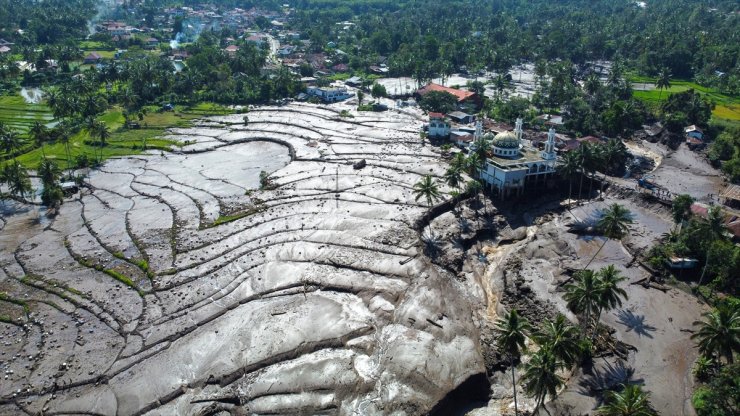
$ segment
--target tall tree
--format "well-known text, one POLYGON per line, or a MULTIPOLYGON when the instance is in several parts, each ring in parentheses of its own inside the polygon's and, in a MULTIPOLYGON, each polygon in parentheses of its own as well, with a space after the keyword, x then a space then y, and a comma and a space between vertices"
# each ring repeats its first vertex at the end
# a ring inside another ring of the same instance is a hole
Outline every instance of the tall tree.
POLYGON ((655 82, 656 86, 659 90, 659 98, 663 97, 662 96, 662 91, 665 89, 669 89, 671 86, 670 80, 671 76, 670 70, 667 68, 662 68, 658 75, 655 82))
POLYGON ((716 354, 724 358, 730 364, 734 363, 734 354, 740 352, 740 308, 737 304, 721 303, 718 307, 709 312, 705 313, 703 321, 695 321, 693 325, 699 327, 697 331, 690 337, 697 342, 700 353, 709 358, 716 354))
POLYGON ((535 415, 549 394, 551 398, 556 397, 557 391, 564 383, 563 379, 557 374, 558 368, 557 360, 552 351, 547 348, 542 348, 533 355, 530 360, 525 366, 525 370, 522 379, 525 391, 536 399, 537 403, 533 413, 535 415))
POLYGON ((518 407, 516 389, 515 360, 518 360, 525 346, 525 340, 531 329, 528 321, 524 318, 520 317, 516 309, 512 309, 511 311, 500 318, 495 322, 496 340, 499 350, 508 356, 512 373, 513 398, 514 398, 515 412, 518 416, 518 407))
POLYGON ((567 303, 568 308, 575 313, 585 317, 583 324, 583 328, 588 328, 591 323, 591 319, 599 310, 600 295, 599 290, 599 279, 595 272, 591 270, 585 269, 576 271, 573 277, 575 281, 565 286, 566 293, 563 296, 567 303))
POLYGON ((569 368, 577 363, 583 351, 583 345, 580 332, 577 328, 568 321, 564 315, 558 314, 554 321, 546 320, 540 329, 535 333, 534 338, 541 347, 549 349, 557 360, 565 368, 569 368))
POLYGON ((45 125, 39 121, 35 121, 29 131, 29 136, 32 140, 36 146, 40 148, 42 152, 42 157, 46 158, 44 147, 45 143, 50 139, 49 131, 45 125))
POLYGON ((604 212, 602 216, 597 223, 596 229, 606 238, 602 244, 594 255, 585 266, 586 269, 598 255, 605 245, 608 240, 613 239, 620 239, 625 235, 628 230, 628 225, 633 223, 631 211, 621 205, 615 203, 608 207, 604 212))
POLYGON ((438 187, 431 175, 426 175, 416 183, 413 187, 413 192, 415 196, 415 200, 425 199, 428 207, 431 209, 433 203, 440 198, 440 195, 438 187))
POLYGON ((682 194, 675 197, 672 203, 671 211, 673 219, 676 225, 679 225, 689 218, 691 214, 691 205, 695 202, 694 198, 687 194, 682 194))
POLYGON ((562 177, 568 180, 569 187, 568 200, 569 200, 568 207, 570 210, 572 195, 572 190, 573 180, 577 175, 580 170, 581 162, 578 153, 574 152, 567 152, 560 160, 558 166, 558 170, 561 176, 562 177))
POLYGON ((9 156, 12 155, 15 159, 17 150, 18 150, 22 147, 23 143, 19 135, 16 131, 9 128, 4 129, 4 131, 0 131, 0 146, 5 153, 9 156))
POLYGON ((26 200, 26 195, 30 195, 33 191, 32 185, 26 170, 18 161, 14 160, 11 162, 6 164, 3 168, 1 178, 2 182, 6 183, 11 194, 12 195, 21 199, 22 200, 26 200))
MULTIPOLYGON (((614 265, 609 265, 597 271, 598 285, 597 289, 598 295, 598 306, 596 320, 598 325, 602 311, 607 311, 622 305, 622 299, 628 299, 626 291, 618 285, 627 279, 616 269, 614 265)), ((595 336, 596 330, 591 336, 595 336)))
POLYGON ((597 409, 598 415, 609 416, 653 416, 657 414, 651 407, 649 400, 649 393, 645 392, 639 385, 626 384, 623 388, 621 392, 613 391, 606 392, 605 403, 597 409))

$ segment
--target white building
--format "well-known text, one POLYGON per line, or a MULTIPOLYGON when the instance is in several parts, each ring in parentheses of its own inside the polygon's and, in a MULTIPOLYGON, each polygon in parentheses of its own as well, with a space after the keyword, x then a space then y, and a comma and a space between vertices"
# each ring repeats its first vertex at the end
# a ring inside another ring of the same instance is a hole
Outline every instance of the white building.
POLYGON ((492 191, 496 191, 500 198, 504 199, 512 195, 521 195, 527 186, 533 186, 544 184, 555 172, 556 163, 555 142, 555 129, 549 129, 548 138, 543 151, 522 144, 522 119, 517 119, 515 132, 508 131, 500 133, 494 136, 490 133, 482 137, 490 142, 492 156, 487 159, 484 167, 480 172, 480 177, 492 191))
POLYGON ((345 100, 353 96, 344 88, 324 88, 315 86, 311 86, 307 88, 307 94, 310 96, 314 96, 319 98, 325 102, 336 102, 345 100))
POLYGON ((449 136, 451 130, 450 125, 446 120, 444 114, 440 113, 430 112, 429 115, 429 121, 427 133, 428 133, 429 137, 440 138, 445 138, 449 136))

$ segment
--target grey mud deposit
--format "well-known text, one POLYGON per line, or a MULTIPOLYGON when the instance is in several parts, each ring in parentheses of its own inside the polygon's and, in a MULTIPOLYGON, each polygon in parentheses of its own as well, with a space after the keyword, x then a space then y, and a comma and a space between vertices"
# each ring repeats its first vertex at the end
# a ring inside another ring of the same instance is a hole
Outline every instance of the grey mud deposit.
POLYGON ((419 144, 419 120, 399 113, 359 115, 344 119, 333 109, 304 105, 254 109, 245 127, 241 115, 209 118, 192 128, 171 130, 172 137, 189 143, 178 153, 113 159, 89 176, 91 188, 66 203, 53 221, 39 221, 37 209, 6 204, 0 224, 0 336, 1 348, 0 414, 213 414, 225 411, 235 414, 423 414, 468 379, 485 372, 475 311, 480 302, 453 273, 431 263, 423 254, 416 223, 428 209, 414 198, 411 186, 426 174, 440 177, 445 171, 437 153, 419 144), (269 189, 259 190, 259 172, 271 172, 269 189), (368 166, 356 171, 351 163, 365 158, 368 166))

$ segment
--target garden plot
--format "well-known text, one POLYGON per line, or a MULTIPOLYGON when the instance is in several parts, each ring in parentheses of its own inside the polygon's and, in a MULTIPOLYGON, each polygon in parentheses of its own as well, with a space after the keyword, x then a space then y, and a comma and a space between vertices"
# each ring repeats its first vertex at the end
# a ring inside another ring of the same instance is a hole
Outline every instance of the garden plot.
MULTIPOLYGON (((429 209, 412 195, 412 185, 427 173, 440 179, 445 167, 438 154, 421 144, 419 119, 396 112, 342 116, 336 107, 295 104, 253 109, 250 113, 208 118, 192 128, 170 129, 166 137, 188 143, 176 152, 112 159, 90 175, 89 186, 75 201, 69 200, 50 225, 37 221, 38 213, 12 203, 5 211, 0 238, 0 284, 7 295, 0 303, 4 315, 3 333, 14 338, 13 355, 1 365, 16 371, 0 391, 3 412, 31 411, 53 413, 140 414, 195 414, 213 405, 236 412, 380 414, 426 411, 467 379, 484 371, 471 303, 477 301, 452 274, 431 264, 421 252, 415 224, 429 209), (352 163, 365 158, 366 167, 354 170, 352 163)), ((450 188, 439 186, 445 197, 450 188)))

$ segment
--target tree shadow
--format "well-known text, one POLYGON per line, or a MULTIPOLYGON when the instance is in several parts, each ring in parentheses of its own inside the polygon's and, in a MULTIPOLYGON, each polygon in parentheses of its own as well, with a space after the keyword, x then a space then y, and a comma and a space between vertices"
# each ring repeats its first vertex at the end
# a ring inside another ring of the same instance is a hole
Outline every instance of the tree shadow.
POLYGON ((645 336, 652 339, 654 337, 649 333, 656 331, 656 327, 650 325, 645 322, 645 315, 636 315, 631 310, 625 309, 617 311, 618 320, 617 322, 627 327, 627 332, 634 331, 639 336, 645 336))
POLYGON ((596 398, 598 407, 603 403, 603 395, 606 391, 613 390, 621 385, 634 384, 644 385, 644 379, 633 379, 635 370, 634 368, 626 366, 623 361, 619 361, 614 365, 610 365, 608 361, 604 360, 606 365, 602 368, 591 367, 589 374, 584 374, 583 379, 578 382, 579 388, 578 393, 582 395, 596 398))
POLYGON ((424 245, 423 248, 423 253, 428 257, 433 260, 437 259, 442 253, 441 241, 433 234, 429 232, 422 233, 421 239, 424 245))

